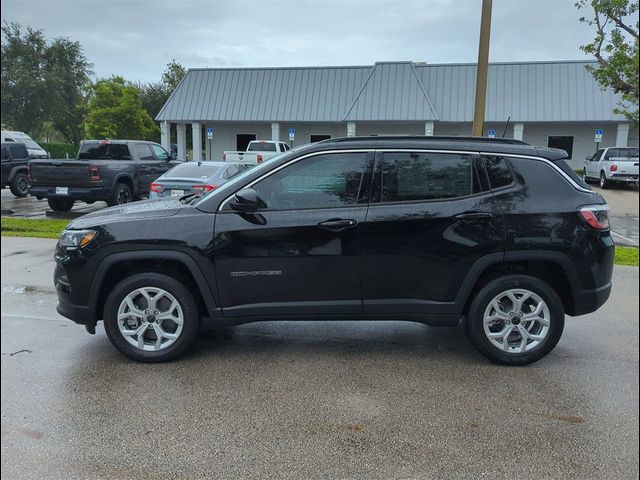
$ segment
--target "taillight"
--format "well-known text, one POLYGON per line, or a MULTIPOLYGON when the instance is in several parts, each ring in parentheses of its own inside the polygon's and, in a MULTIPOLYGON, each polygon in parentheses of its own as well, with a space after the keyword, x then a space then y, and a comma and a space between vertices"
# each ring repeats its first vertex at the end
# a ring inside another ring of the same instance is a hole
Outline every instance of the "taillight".
POLYGON ((610 167, 610 171, 612 172, 616 172, 618 170, 618 166, 616 164, 612 164, 610 167))
POLYGON ((257 163, 262 163, 263 159, 263 156, 259 154, 257 156, 257 163))
POLYGON ((226 153, 223 153, 223 158, 222 156, 223 161, 226 161, 226 153))
POLYGON ((90 182, 96 182, 101 181, 101 178, 99 168, 97 165, 89 165, 88 169, 89 171, 89 178, 90 182))
POLYGON ((196 185, 192 185, 193 190, 198 192, 199 193, 203 193, 211 191, 217 188, 217 185, 207 184, 200 184, 196 185))
POLYGON ((157 183, 151 183, 150 186, 150 192, 160 193, 163 192, 164 188, 164 185, 157 183))
POLYGON ((597 205, 592 205, 581 207, 579 211, 584 220, 594 229, 599 230, 609 230, 610 226, 609 215, 609 208, 607 204, 601 204, 597 205))

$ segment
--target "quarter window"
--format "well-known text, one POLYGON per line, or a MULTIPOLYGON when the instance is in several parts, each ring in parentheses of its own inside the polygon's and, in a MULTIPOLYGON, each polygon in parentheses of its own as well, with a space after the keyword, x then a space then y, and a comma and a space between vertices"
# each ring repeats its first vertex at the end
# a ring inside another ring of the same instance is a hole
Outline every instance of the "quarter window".
POLYGON ((472 156, 461 154, 417 153, 385 153, 383 158, 381 180, 381 190, 380 197, 382 202, 399 202, 428 200, 447 199, 467 196, 482 190, 472 156))
POLYGON ((485 164, 491 188, 494 189, 510 185, 513 181, 513 177, 505 159, 501 157, 484 157, 485 164))
POLYGON ((321 154, 301 160, 271 175, 253 186, 262 202, 263 208, 270 209, 332 208, 355 204, 362 195, 364 174, 369 164, 366 153, 341 153, 337 154, 321 154))

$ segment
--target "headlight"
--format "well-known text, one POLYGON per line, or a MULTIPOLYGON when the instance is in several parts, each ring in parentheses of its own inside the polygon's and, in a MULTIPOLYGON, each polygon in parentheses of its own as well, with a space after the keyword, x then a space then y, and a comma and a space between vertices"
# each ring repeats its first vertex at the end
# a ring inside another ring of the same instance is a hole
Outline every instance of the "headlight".
POLYGON ((88 244, 97 236, 98 232, 94 230, 64 230, 61 235, 58 243, 62 247, 68 247, 82 248, 88 244))

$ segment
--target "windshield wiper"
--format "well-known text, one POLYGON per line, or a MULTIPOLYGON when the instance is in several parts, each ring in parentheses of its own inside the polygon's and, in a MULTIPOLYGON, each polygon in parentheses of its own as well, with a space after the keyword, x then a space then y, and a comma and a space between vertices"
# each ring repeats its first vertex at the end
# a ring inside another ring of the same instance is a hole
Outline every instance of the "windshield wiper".
POLYGON ((194 200, 198 198, 203 194, 200 193, 193 193, 185 195, 179 199, 180 202, 184 204, 189 204, 194 200))

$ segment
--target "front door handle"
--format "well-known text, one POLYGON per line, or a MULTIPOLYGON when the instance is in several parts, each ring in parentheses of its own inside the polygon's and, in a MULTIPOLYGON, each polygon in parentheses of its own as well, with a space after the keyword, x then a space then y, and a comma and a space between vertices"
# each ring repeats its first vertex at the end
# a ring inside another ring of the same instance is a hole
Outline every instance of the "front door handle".
POLYGON ((472 220, 489 219, 493 217, 494 216, 490 213, 486 212, 467 212, 469 213, 465 213, 457 215, 454 218, 458 220, 472 220))
POLYGON ((359 223, 353 219, 329 219, 329 220, 318 223, 317 226, 324 229, 334 231, 341 231, 348 228, 354 228, 359 223))

